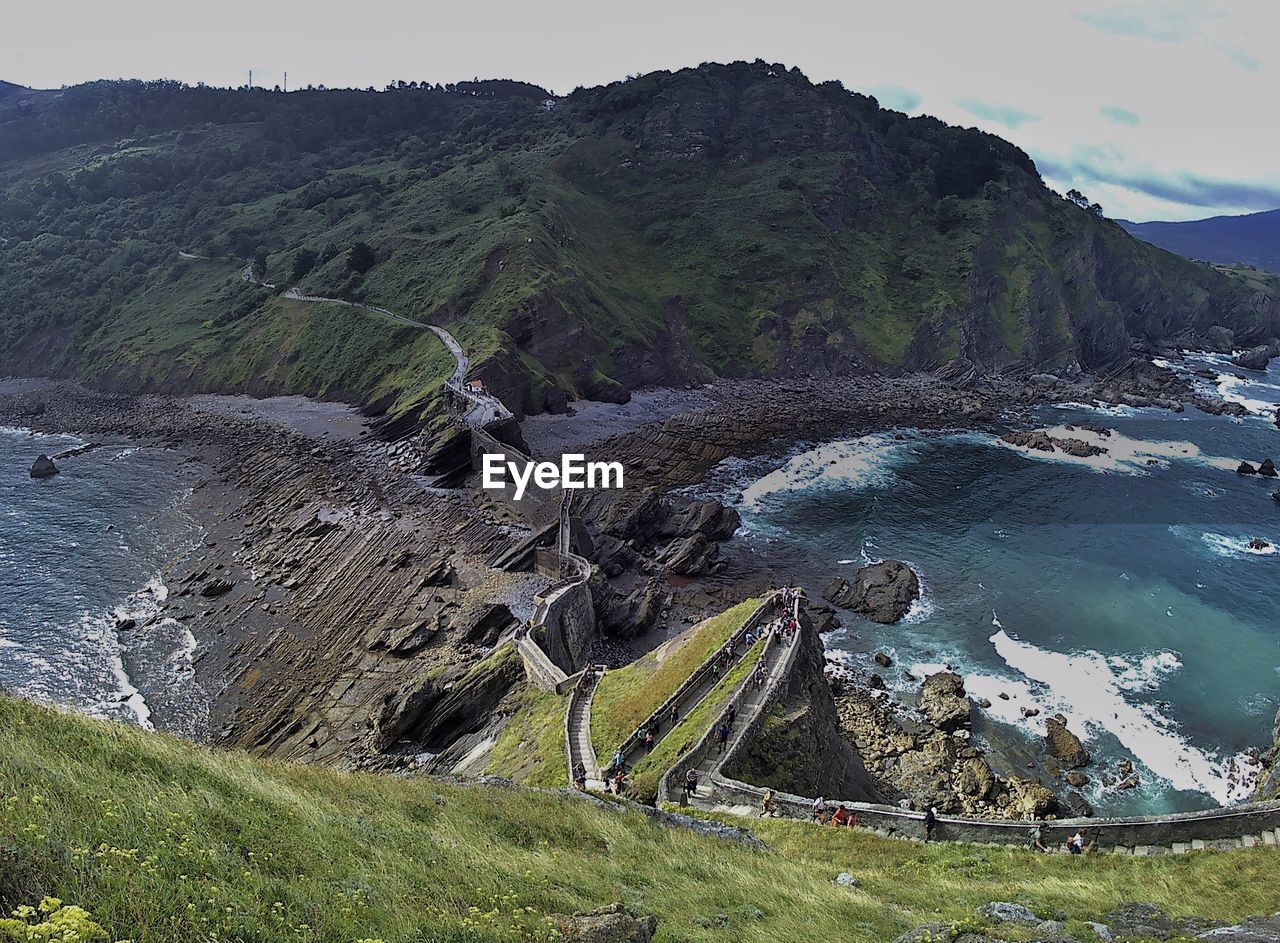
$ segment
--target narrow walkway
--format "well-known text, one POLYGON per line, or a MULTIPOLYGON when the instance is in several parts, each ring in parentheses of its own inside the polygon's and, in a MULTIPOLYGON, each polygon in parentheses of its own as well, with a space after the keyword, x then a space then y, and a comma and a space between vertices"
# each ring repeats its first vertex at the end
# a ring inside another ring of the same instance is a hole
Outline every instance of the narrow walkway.
POLYGON ((590 666, 584 673, 582 682, 571 695, 567 712, 566 735, 569 782, 573 784, 575 770, 580 762, 583 766, 586 774, 586 788, 599 790, 605 786, 600 775, 597 758, 590 734, 590 723, 592 698, 603 672, 598 666, 590 666))
MULTIPOLYGON (((725 719, 729 706, 736 706, 736 717, 724 750, 713 748, 706 749, 692 766, 696 769, 701 786, 699 792, 707 791, 713 777, 720 775, 723 765, 737 755, 755 733, 778 688, 789 676, 801 635, 798 630, 789 638, 779 635, 768 640, 760 664, 765 667, 764 683, 758 684, 750 677, 717 718, 709 733, 715 739, 715 731, 725 719)), ((689 765, 681 766, 677 763, 678 772, 676 785, 679 789, 689 765)), ((705 807, 695 794, 692 798, 694 806, 705 807)))
MULTIPOLYGON (((717 648, 661 706, 640 727, 653 730, 655 747, 670 734, 679 721, 688 716, 719 684, 722 679, 750 650, 745 641, 745 636, 751 632, 758 632, 778 611, 779 595, 771 594, 765 598, 728 640, 733 645, 730 664, 717 673, 715 666, 723 646, 717 648), (678 719, 672 724, 671 715, 673 708, 678 719)), ((650 751, 636 730, 620 746, 625 765, 630 769, 650 751)), ((570 741, 583 739, 590 740, 590 699, 597 687, 593 684, 589 695, 585 718, 586 728, 582 728, 583 719, 569 715, 567 736, 570 741)))

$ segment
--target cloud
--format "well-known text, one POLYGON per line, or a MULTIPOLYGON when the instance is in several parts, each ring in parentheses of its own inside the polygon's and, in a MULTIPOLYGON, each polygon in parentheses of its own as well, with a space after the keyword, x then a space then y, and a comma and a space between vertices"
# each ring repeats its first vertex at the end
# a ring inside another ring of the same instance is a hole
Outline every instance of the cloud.
POLYGON ((1213 19, 1215 14, 1203 0, 1183 0, 1183 2, 1142 3, 1138 2, 1118 3, 1096 11, 1082 11, 1074 16, 1077 20, 1111 35, 1144 38, 1158 42, 1173 43, 1185 41, 1199 34, 1206 23, 1213 19))
POLYGON ((1085 148, 1078 150, 1068 157, 1033 153, 1033 159, 1044 176, 1074 184, 1087 192, 1092 184, 1115 186, 1173 203, 1214 209, 1232 207, 1250 210, 1262 210, 1280 207, 1280 181, 1254 180, 1224 180, 1190 172, 1161 173, 1149 168, 1128 169, 1113 162, 1118 153, 1113 149, 1085 148))
POLYGON ((883 107, 904 112, 914 111, 921 103, 923 97, 909 89, 894 85, 884 85, 867 88, 866 93, 874 96, 883 107))
POLYGON ((1099 108, 1100 113, 1109 120, 1115 123, 1135 127, 1140 124, 1140 116, 1134 112, 1115 106, 1104 105, 1099 108))
POLYGON ((1010 129, 1017 129, 1027 123, 1040 120, 1040 115, 1029 113, 1013 106, 985 102, 975 99, 967 98, 955 100, 956 105, 978 118, 999 124, 1010 129))

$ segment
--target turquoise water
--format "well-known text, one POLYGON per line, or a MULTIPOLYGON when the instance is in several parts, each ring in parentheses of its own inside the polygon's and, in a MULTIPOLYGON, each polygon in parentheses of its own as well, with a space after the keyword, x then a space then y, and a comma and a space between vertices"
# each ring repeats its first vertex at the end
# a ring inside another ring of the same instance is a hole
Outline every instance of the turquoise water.
POLYGON ((875 651, 892 653, 896 667, 880 673, 904 692, 917 688, 902 672, 921 677, 948 664, 960 671, 972 696, 993 701, 976 729, 988 742, 1001 744, 1005 772, 1023 768, 1043 730, 1043 715, 1062 712, 1098 760, 1084 794, 1103 815, 1201 808, 1242 798, 1249 790, 1241 751, 1267 743, 1280 692, 1280 555, 1247 549, 1254 536, 1280 546, 1280 509, 1270 495, 1280 482, 1235 474, 1240 459, 1280 458, 1280 433, 1269 420, 1280 393, 1276 372, 1246 382, 1229 375, 1215 390, 1247 404, 1258 414, 1242 419, 1130 409, 1046 408, 1036 418, 1045 427, 1086 422, 1112 428, 1113 436, 1097 439, 1110 454, 1089 461, 1017 451, 986 435, 905 430, 801 448, 784 460, 722 467, 718 481, 744 514, 742 538, 779 561, 778 574, 802 580, 815 596, 833 575, 849 576, 868 559, 895 558, 910 562, 924 580, 925 598, 902 624, 882 627, 842 612, 843 628, 825 639, 831 656, 870 672, 875 651), (1142 785, 1125 793, 1102 787, 1097 771, 1123 757, 1134 759, 1142 785), (1024 719, 1022 706, 1040 708, 1040 718, 1024 719))
POLYGON ((57 462, 62 473, 40 482, 29 477, 29 467, 38 453, 52 454, 84 443, 79 437, 37 435, 0 427, 0 687, 10 692, 149 727, 157 725, 198 737, 202 730, 205 700, 194 678, 195 638, 187 627, 170 620, 150 621, 168 591, 158 577, 164 567, 199 538, 199 528, 181 509, 191 487, 177 453, 158 447, 115 443, 57 462), (133 617, 140 625, 131 631, 117 627, 123 617, 133 617))

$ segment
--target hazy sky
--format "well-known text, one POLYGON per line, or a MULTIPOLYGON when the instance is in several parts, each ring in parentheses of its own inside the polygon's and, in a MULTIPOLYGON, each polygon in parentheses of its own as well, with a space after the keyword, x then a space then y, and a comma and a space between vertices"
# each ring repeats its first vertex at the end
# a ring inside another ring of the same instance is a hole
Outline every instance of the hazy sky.
POLYGON ((968 0, 703 2, 661 0, 624 4, 563 0, 512 3, 315 0, 308 2, 67 0, 13 5, 0 32, 0 79, 48 88, 104 77, 172 78, 218 85, 241 85, 252 67, 256 84, 275 85, 287 70, 290 85, 381 86, 394 79, 442 82, 480 76, 531 80, 560 93, 656 69, 674 69, 709 61, 759 58, 798 66, 814 80, 839 79, 849 88, 875 93, 886 105, 992 131, 1018 143, 1034 157, 1050 184, 1061 191, 1075 185, 1112 215, 1140 219, 1181 219, 1280 207, 1280 132, 1275 97, 1280 71, 1280 4, 1273 0, 968 0))

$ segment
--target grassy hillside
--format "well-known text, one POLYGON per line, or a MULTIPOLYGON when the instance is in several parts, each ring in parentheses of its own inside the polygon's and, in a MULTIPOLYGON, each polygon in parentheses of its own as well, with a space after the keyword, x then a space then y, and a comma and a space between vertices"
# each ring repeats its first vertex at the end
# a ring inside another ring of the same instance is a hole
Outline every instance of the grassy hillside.
POLYGON ((210 752, 173 739, 0 698, 0 905, 6 913, 55 897, 45 908, 70 923, 92 920, 110 940, 157 941, 425 941, 550 940, 546 917, 618 901, 657 917, 662 941, 886 941, 915 924, 932 921, 972 926, 974 908, 990 900, 1021 901, 1044 915, 1065 912, 1073 929, 1124 901, 1147 900, 1176 913, 1231 919, 1275 909, 1274 849, 1153 859, 1068 859, 1000 849, 941 846, 925 847, 778 821, 752 823, 769 848, 763 851, 654 824, 642 814, 557 793, 459 786, 266 763, 237 754, 210 752), (838 887, 831 881, 837 871, 850 871, 862 889, 838 887))
POLYGON ((432 413, 444 353, 434 340, 351 311, 290 304, 278 298, 285 287, 366 302, 450 326, 472 352, 476 371, 517 410, 557 409, 573 396, 618 399, 637 386, 731 375, 929 367, 960 355, 990 367, 1081 364, 1106 368, 1123 361, 1133 338, 1158 339, 1222 322, 1252 339, 1276 332, 1275 298, 1133 239, 1118 227, 1048 192, 1028 156, 998 137, 888 111, 835 83, 812 84, 795 69, 755 61, 659 73, 574 93, 545 111, 545 91, 516 83, 281 93, 184 87, 175 83, 99 82, 55 93, 0 96, 0 371, 49 371, 127 388, 293 391, 385 404, 397 412, 432 413), (247 259, 274 290, 247 283, 238 275, 247 259))

